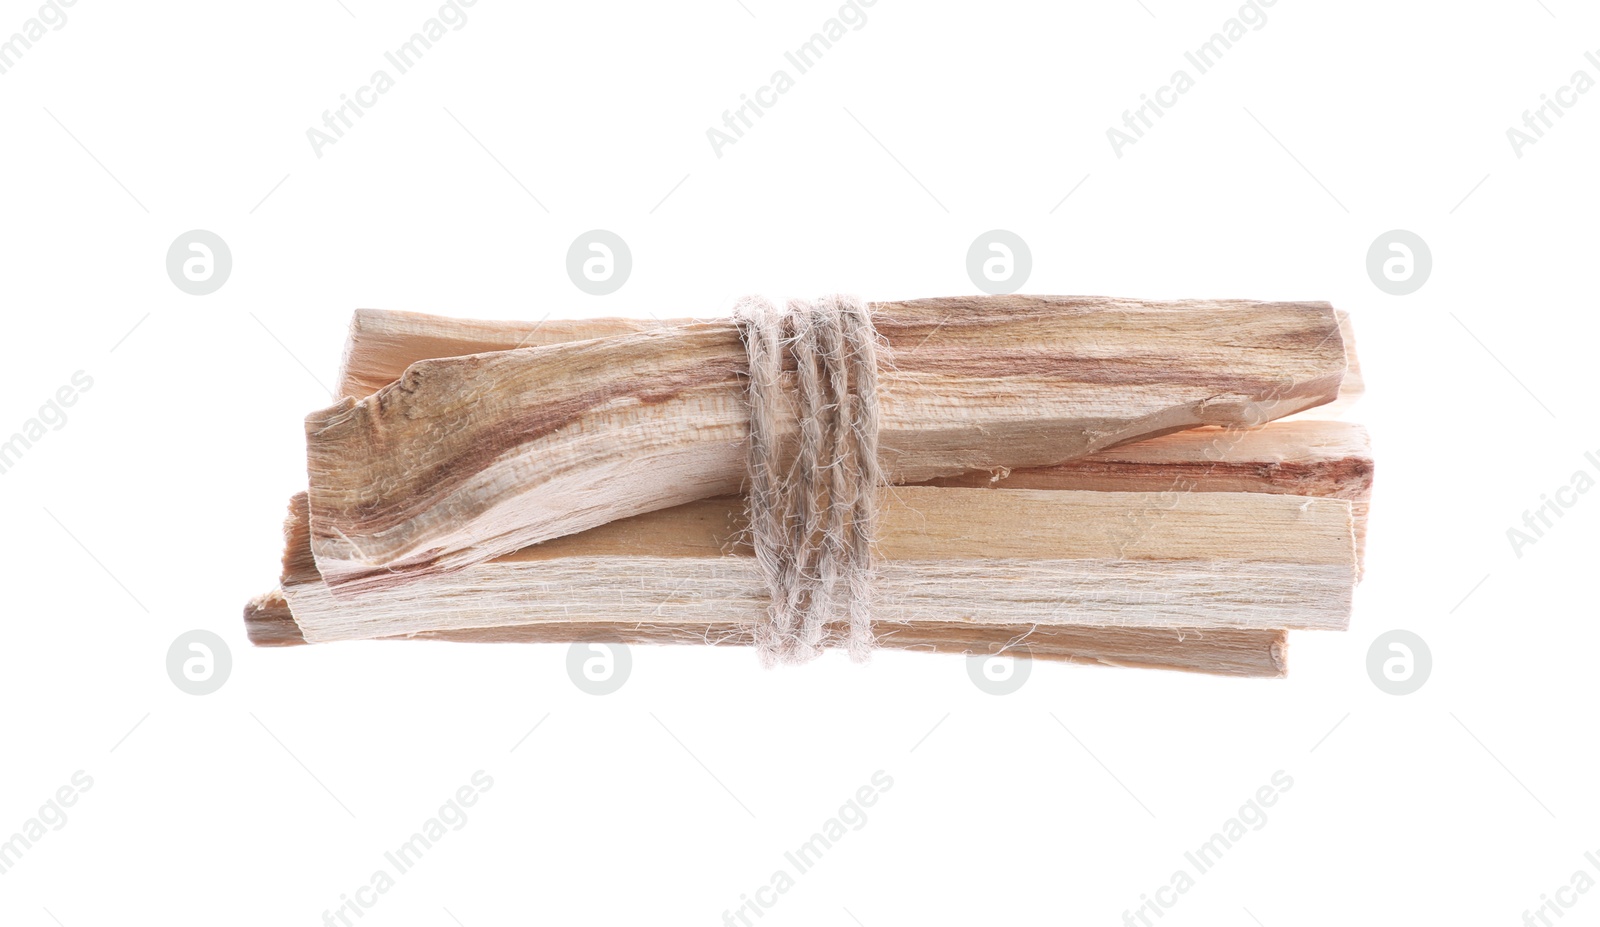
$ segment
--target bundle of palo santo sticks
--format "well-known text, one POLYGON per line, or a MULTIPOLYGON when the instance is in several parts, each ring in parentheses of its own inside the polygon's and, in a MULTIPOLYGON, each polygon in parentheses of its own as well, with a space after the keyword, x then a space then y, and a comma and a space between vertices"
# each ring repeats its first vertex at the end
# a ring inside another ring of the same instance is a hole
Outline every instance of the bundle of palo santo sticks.
MULTIPOLYGON (((873 632, 879 647, 1165 668, 1242 676, 1284 676, 1287 630, 1344 630, 1360 565, 1373 469, 1366 431, 1337 418, 1362 390, 1348 318, 1327 304, 996 296, 873 303, 870 316, 881 351, 878 456, 889 483, 877 515, 873 632)), ((387 638, 493 642, 751 644, 769 599, 744 523, 750 363, 733 320, 484 322, 363 309, 352 321, 336 404, 307 418, 308 490, 291 500, 280 586, 244 610, 251 641, 275 645, 387 638)))

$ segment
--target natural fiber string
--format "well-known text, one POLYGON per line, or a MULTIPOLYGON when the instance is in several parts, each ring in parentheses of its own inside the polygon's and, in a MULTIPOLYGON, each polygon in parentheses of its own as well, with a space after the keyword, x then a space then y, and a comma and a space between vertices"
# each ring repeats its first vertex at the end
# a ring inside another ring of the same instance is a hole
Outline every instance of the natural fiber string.
POLYGON ((742 300, 733 311, 749 360, 748 520, 752 546, 771 599, 766 616, 757 626, 755 640, 764 663, 799 663, 817 656, 825 647, 842 643, 856 660, 864 660, 873 648, 872 609, 877 502, 884 479, 878 459, 879 404, 877 390, 878 340, 866 306, 852 297, 830 296, 814 301, 792 300, 781 310, 759 296, 742 300), (785 372, 792 366, 794 389, 787 390, 785 372), (793 420, 792 439, 779 431, 793 420), (793 451, 785 468, 785 451, 793 451))

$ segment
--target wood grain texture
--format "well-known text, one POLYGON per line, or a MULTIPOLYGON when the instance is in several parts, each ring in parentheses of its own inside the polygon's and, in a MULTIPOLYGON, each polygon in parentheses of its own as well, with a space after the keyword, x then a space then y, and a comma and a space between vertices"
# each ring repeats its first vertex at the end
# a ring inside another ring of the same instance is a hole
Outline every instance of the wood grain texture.
POLYGON ((1360 424, 1338 421, 1288 420, 1248 429, 1209 427, 1184 431, 1103 451, 1090 456, 1047 467, 973 472, 929 481, 935 486, 1174 493, 1199 492, 1255 492, 1346 499, 1352 504, 1358 572, 1362 569, 1375 468, 1368 433, 1360 424))
MULTIPOLYGON (((1350 502, 1346 500, 1254 493, 1143 493, 902 487, 893 493, 884 509, 875 626, 888 629, 925 623, 1159 628, 1342 629, 1348 624, 1355 568, 1350 502)), ((308 508, 302 494, 290 507, 283 586, 306 640, 322 642, 535 623, 598 622, 691 629, 723 625, 754 626, 769 601, 758 567, 744 544, 740 500, 715 498, 639 515, 524 549, 472 567, 335 596, 323 580, 311 551, 308 508)))
MULTIPOLYGON (((1196 429, 1104 451, 1077 462, 1033 470, 979 472, 937 482, 953 486, 1160 492, 1250 492, 1323 496, 1351 500, 1358 539, 1372 480, 1372 463, 1365 430, 1345 422, 1277 422, 1255 430, 1196 429)), ((1151 666, 1240 675, 1279 675, 1283 670, 1282 631, 1217 629, 1103 629, 1062 626, 920 625, 892 629, 881 642, 883 646, 917 650, 987 653, 1025 636, 1035 657, 1112 665, 1151 666)), ((749 644, 748 625, 734 623, 687 628, 607 622, 563 622, 415 632, 409 638, 469 641, 676 643, 749 644)), ((689 530, 665 529, 658 551, 667 556, 692 556, 708 547, 677 543, 681 538, 712 535, 719 551, 736 543, 728 512, 702 503, 656 514, 661 521, 689 521, 689 530)), ((262 647, 305 643, 280 591, 252 602, 245 612, 250 639, 262 647)), ((651 532, 630 521, 580 534, 591 549, 624 556, 649 541, 651 532)), ((319 581, 303 516, 291 522, 285 583, 319 581)), ((561 541, 520 552, 518 558, 535 560, 562 556, 561 541)), ((330 604, 336 608, 361 607, 347 598, 330 604)))
MULTIPOLYGON (((638 319, 611 317, 578 320, 546 318, 534 321, 461 319, 395 310, 359 309, 353 313, 338 379, 339 396, 358 401, 399 380, 409 366, 419 361, 594 339, 690 324, 705 319, 638 319)), ((1313 417, 1324 420, 1336 418, 1361 398, 1365 389, 1350 313, 1335 309, 1346 354, 1346 370, 1335 401, 1285 418, 1313 417)))
POLYGON ((391 310, 357 309, 352 316, 338 380, 339 396, 357 401, 400 379, 407 367, 419 361, 542 346, 630 334, 694 323, 695 319, 658 320, 609 317, 584 320, 547 319, 532 321, 495 321, 460 319, 391 310))
MULTIPOLYGON (((1242 677, 1281 677, 1286 674, 1287 634, 1282 630, 1151 629, 922 624, 896 628, 880 636, 881 648, 944 654, 1001 654, 1080 664, 1163 669, 1242 677)), ((734 624, 687 629, 647 625, 625 626, 604 622, 563 622, 443 631, 426 631, 382 640, 430 640, 467 643, 606 643, 631 645, 687 645, 754 646, 749 626, 734 624)), ((280 590, 253 599, 245 609, 245 623, 250 640, 259 646, 289 646, 305 644, 288 602, 280 590)))
MULTIPOLYGON (((313 546, 323 576, 337 590, 382 587, 447 572, 622 518, 739 490, 746 430, 743 347, 731 322, 711 322, 493 353, 418 361, 396 382, 359 401, 348 399, 307 419, 313 546)), ((913 482, 972 470, 1042 466, 1194 425, 1259 423, 1329 401, 1336 397, 1347 364, 1338 318, 1327 304, 1218 301, 1151 303, 1130 300, 1012 296, 877 303, 874 319, 893 359, 882 375, 884 464, 895 482, 913 482)))
POLYGON ((1353 320, 1348 312, 1335 309, 1345 347, 1346 357, 1346 372, 1336 399, 1325 405, 1295 413, 1284 418, 1290 420, 1313 418, 1323 420, 1342 418, 1365 394, 1365 381, 1358 352, 1353 320))
MULTIPOLYGON (((1350 314, 1336 310, 1346 353, 1346 370, 1336 401, 1254 428, 1206 426, 1135 442, 1053 466, 1012 470, 978 471, 932 480, 928 484, 947 486, 1170 492, 1204 491, 1277 493, 1349 499, 1352 504, 1359 567, 1363 562, 1374 467, 1369 436, 1360 424, 1319 418, 1340 413, 1356 403, 1365 392, 1350 314)), ((412 363, 428 359, 606 337, 686 324, 694 320, 644 320, 613 318, 530 322, 460 320, 423 314, 378 310, 357 310, 352 321, 339 383, 344 395, 358 400, 397 380, 412 363)))

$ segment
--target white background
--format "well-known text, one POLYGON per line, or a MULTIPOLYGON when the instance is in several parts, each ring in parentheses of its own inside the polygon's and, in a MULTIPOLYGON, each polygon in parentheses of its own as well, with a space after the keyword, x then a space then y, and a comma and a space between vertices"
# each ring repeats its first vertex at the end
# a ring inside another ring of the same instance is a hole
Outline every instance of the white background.
MULTIPOLYGON (((439 7, 423 0, 125 4, 81 0, 0 79, 1 435, 9 435, 79 369, 94 379, 68 418, 0 479, 6 642, 0 649, 0 837, 7 837, 80 768, 95 785, 0 881, 0 923, 317 924, 479 768, 495 779, 472 813, 367 913, 361 924, 719 923, 880 768, 895 785, 760 924, 1119 923, 1279 769, 1293 788, 1160 922, 1170 924, 1520 923, 1600 848, 1593 766, 1594 567, 1600 493, 1590 493, 1519 559, 1505 533, 1600 451, 1594 408, 1597 93, 1590 93, 1519 159, 1505 133, 1600 50, 1600 20, 1573 0, 1466 5, 1282 1, 1120 159, 1104 134, 1239 8, 1230 2, 935 3, 883 0, 738 143, 715 156, 704 134, 839 8, 833 2, 479 3, 321 159, 305 135, 439 7), (633 676, 618 694, 593 698, 567 679, 564 647, 367 643, 257 651, 244 639, 241 605, 274 584, 285 500, 304 485, 302 416, 327 403, 350 309, 367 306, 490 318, 717 315, 745 291, 896 298, 967 293, 966 247, 991 227, 1022 234, 1035 257, 1026 293, 1327 299, 1354 314, 1370 392, 1353 414, 1371 427, 1379 465, 1368 566, 1349 633, 1295 635, 1286 681, 1039 664, 1016 695, 979 692, 961 658, 884 652, 862 669, 837 654, 804 668, 764 672, 748 650, 635 649, 633 676), (567 244, 591 227, 617 231, 633 248, 633 277, 611 297, 583 295, 565 275, 567 244), (1433 277, 1413 296, 1385 296, 1366 276, 1367 246, 1394 227, 1418 232, 1433 248, 1433 277), (233 649, 233 676, 216 695, 188 696, 167 679, 166 648, 193 627, 218 631, 233 649), (1390 628, 1413 629, 1432 646, 1434 674, 1416 695, 1388 696, 1367 678, 1367 647, 1390 628), (167 246, 193 228, 214 230, 232 246, 233 276, 212 296, 186 296, 165 275, 167 246)), ((0 37, 36 14, 35 1, 3 0, 0 37)), ((1565 913, 1600 917, 1599 891, 1565 913)))

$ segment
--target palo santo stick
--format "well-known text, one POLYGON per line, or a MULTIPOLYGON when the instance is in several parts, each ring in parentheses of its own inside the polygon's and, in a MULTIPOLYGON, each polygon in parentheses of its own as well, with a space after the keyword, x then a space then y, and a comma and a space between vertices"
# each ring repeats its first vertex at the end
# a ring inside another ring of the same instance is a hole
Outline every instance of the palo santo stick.
POLYGON ((1049 467, 990 472, 980 471, 929 481, 935 486, 1174 493, 1197 492, 1254 492, 1345 499, 1352 503, 1358 570, 1363 559, 1374 466, 1367 431, 1359 424, 1337 421, 1290 420, 1251 429, 1199 428, 1134 443, 1049 467))
POLYGON ((996 487, 1014 489, 1074 489, 1104 491, 1206 492, 1260 492, 1363 500, 1370 495, 1373 471, 1368 435, 1363 427, 1352 422, 1283 421, 1255 429, 1200 428, 1109 449, 1090 456, 1045 467, 975 472, 932 480, 929 485, 953 487, 996 487))
MULTIPOLYGON (((929 485, 1122 491, 1207 491, 1264 492, 1344 498, 1355 503, 1357 535, 1362 536, 1374 471, 1369 436, 1360 424, 1302 417, 1345 409, 1361 397, 1364 387, 1349 314, 1336 310, 1346 351, 1347 367, 1336 401, 1256 428, 1201 427, 1132 443, 1052 466, 1000 471, 977 470, 929 481, 929 485)), ((339 379, 341 394, 358 401, 395 381, 416 361, 592 339, 689 324, 694 320, 642 320, 618 318, 532 322, 461 320, 409 312, 364 309, 354 312, 339 379)))
MULTIPOLYGON (((1153 493, 899 487, 883 508, 875 620, 878 628, 932 624, 1057 625, 1114 627, 1343 629, 1348 624, 1355 567, 1350 504, 1347 500, 1253 493, 1153 493)), ((306 640, 324 642, 534 623, 603 622, 688 628, 754 625, 769 605, 757 562, 742 544, 741 501, 721 497, 640 515, 553 540, 465 569, 333 596, 309 552, 304 495, 292 502, 283 588, 306 640)))
MULTIPOLYGON (((492 352, 607 337, 691 324, 697 319, 644 320, 610 317, 580 320, 502 321, 468 320, 393 310, 357 309, 353 315, 339 376, 339 396, 359 401, 399 379, 410 364, 424 360, 492 352)), ((1365 391, 1351 319, 1347 312, 1335 309, 1346 354, 1346 371, 1335 400, 1310 412, 1299 412, 1287 417, 1297 418, 1314 414, 1317 419, 1332 419, 1356 402, 1365 391)))
MULTIPOLYGON (((1168 669, 1240 677, 1280 677, 1286 674, 1287 633, 1281 630, 1088 628, 1065 626, 936 625, 899 626, 880 635, 880 647, 938 653, 1009 654, 1084 664, 1168 669)), ((659 626, 564 622, 444 631, 423 631, 401 638, 460 642, 665 644, 753 645, 748 624, 709 625, 691 629, 659 626)), ((306 643, 281 590, 255 598, 245 609, 245 621, 250 640, 259 646, 288 646, 306 643)))
MULTIPOLYGON (((743 394, 744 353, 734 324, 715 321, 595 340, 416 362, 398 382, 359 402, 348 399, 307 419, 313 546, 322 574, 334 588, 381 587, 465 567, 551 538, 739 488, 748 415, 743 394)), ((913 482, 969 470, 1047 465, 1134 440, 1197 425, 1259 423, 1334 399, 1347 364, 1337 317, 1326 303, 1153 302, 1007 295, 876 304, 875 322, 893 361, 881 374, 883 463, 894 482, 913 482)))

